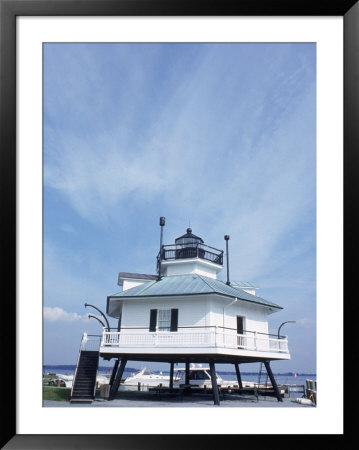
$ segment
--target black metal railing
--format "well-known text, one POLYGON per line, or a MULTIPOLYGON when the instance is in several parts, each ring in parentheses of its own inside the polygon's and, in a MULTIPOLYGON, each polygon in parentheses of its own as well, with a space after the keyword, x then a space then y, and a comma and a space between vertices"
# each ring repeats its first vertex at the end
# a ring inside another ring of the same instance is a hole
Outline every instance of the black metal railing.
POLYGON ((192 244, 179 245, 174 244, 168 245, 163 245, 162 248, 157 257, 157 261, 176 260, 181 259, 200 258, 212 262, 216 264, 223 265, 223 251, 214 248, 200 243, 194 243, 192 244))

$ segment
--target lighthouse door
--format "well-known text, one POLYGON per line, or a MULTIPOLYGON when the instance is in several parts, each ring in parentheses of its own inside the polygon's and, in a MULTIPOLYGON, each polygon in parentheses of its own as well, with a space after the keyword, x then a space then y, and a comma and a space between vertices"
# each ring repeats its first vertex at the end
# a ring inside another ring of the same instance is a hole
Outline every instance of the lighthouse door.
POLYGON ((237 343, 238 347, 243 347, 244 345, 244 338, 243 333, 244 335, 244 318, 241 316, 237 316, 237 343))

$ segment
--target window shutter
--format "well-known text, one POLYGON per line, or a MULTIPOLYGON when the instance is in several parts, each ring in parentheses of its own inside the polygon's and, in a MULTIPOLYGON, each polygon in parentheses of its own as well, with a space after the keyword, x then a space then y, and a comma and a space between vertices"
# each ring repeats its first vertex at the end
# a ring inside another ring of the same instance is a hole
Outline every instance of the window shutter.
POLYGON ((150 312, 150 321, 149 330, 150 332, 154 332, 156 331, 157 315, 157 309, 151 309, 150 312))
POLYGON ((171 320, 170 331, 173 332, 177 331, 178 325, 178 309, 171 309, 171 320))

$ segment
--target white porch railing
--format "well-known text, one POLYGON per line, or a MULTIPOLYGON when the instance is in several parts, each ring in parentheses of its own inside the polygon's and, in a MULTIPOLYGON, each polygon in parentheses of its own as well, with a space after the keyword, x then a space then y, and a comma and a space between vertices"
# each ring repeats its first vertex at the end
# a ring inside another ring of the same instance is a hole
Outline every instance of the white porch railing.
POLYGON ((100 346, 102 343, 102 339, 101 335, 89 335, 86 333, 84 333, 82 339, 80 346, 80 352, 81 350, 92 351, 99 351, 100 346))
POLYGON ((189 347, 214 347, 221 348, 240 349, 264 352, 270 352, 289 353, 287 338, 278 339, 262 333, 249 332, 245 334, 239 334, 222 329, 219 327, 203 327, 196 330, 192 329, 180 329, 176 332, 161 331, 155 332, 133 330, 124 329, 120 332, 116 331, 103 331, 101 347, 134 348, 155 347, 189 347))

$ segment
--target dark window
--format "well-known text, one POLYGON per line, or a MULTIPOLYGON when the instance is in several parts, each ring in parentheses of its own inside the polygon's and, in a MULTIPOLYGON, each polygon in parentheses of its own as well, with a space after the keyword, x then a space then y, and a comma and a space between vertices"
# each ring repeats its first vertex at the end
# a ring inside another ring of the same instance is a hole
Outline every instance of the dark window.
POLYGON ((157 315, 157 309, 151 309, 150 312, 150 321, 149 330, 150 332, 154 332, 156 331, 157 315))
POLYGON ((237 316, 237 334, 243 334, 244 328, 244 320, 243 320, 244 318, 240 316, 237 316))
POLYGON ((189 379, 192 380, 206 380, 211 379, 205 371, 191 371, 190 374, 189 379))
POLYGON ((160 331, 170 331, 171 317, 171 310, 167 309, 168 310, 160 310, 162 309, 158 310, 157 319, 157 329, 160 331))
POLYGON ((178 309, 171 309, 171 320, 170 331, 172 332, 176 332, 178 328, 178 309))

